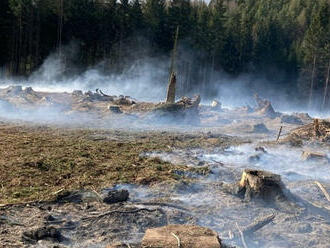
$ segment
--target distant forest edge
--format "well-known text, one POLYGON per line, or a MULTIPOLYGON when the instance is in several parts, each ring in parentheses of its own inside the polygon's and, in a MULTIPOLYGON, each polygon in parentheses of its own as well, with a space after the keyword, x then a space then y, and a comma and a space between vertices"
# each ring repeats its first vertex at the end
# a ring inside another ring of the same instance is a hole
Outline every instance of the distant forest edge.
POLYGON ((173 40, 177 26, 180 26, 177 69, 179 73, 184 74, 187 87, 206 86, 214 80, 212 72, 223 72, 234 77, 246 73, 262 75, 278 87, 292 90, 292 94, 299 98, 301 102, 318 109, 329 110, 330 102, 329 72, 330 68, 330 0, 212 0, 208 3, 203 1, 177 0, 166 1, 161 0, 0 0, 0 66, 6 76, 29 76, 51 53, 56 52, 65 58, 66 52, 63 47, 73 41, 78 45, 78 51, 74 62, 82 68, 87 68, 102 62, 104 73, 119 73, 132 61, 147 57, 170 56, 173 45, 173 40))

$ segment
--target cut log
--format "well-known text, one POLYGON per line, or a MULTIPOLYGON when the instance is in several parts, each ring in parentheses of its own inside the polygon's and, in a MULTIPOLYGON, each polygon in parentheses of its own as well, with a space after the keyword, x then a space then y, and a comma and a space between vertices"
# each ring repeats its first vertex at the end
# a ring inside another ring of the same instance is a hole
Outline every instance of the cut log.
POLYGON ((179 248, 177 247, 186 248, 198 248, 202 247, 213 248, 221 248, 220 240, 216 232, 210 229, 198 226, 190 225, 169 225, 164 227, 149 229, 147 230, 143 239, 141 247, 144 248, 179 248))

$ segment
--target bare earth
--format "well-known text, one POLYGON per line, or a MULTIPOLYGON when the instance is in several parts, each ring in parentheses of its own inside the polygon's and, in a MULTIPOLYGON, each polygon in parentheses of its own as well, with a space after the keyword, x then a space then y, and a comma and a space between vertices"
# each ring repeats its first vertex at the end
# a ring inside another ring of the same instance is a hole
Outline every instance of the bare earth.
POLYGON ((270 215, 275 215, 271 222, 244 237, 248 247, 310 247, 325 248, 330 247, 330 203, 315 182, 320 182, 326 191, 330 192, 329 159, 303 161, 300 154, 307 150, 321 153, 330 158, 327 123, 320 122, 320 137, 313 137, 313 120, 308 115, 298 114, 287 117, 280 113, 270 117, 259 111, 250 112, 245 109, 213 109, 209 106, 199 106, 198 124, 191 125, 173 122, 151 122, 147 114, 158 104, 116 102, 123 114, 112 113, 106 108, 119 99, 91 99, 85 96, 73 96, 69 93, 61 94, 30 92, 11 95, 3 90, 0 94, 2 100, 25 113, 48 102, 65 105, 57 116, 68 116, 62 120, 26 118, 20 119, 14 110, 0 120, 0 247, 104 247, 115 243, 120 247, 141 247, 141 241, 147 229, 172 224, 187 224, 205 226, 217 232, 224 246, 244 247, 237 225, 243 230, 251 224, 270 215), (227 192, 226 185, 237 182, 245 168, 267 170, 280 175, 285 186, 296 198, 295 203, 266 205, 259 201, 247 201, 227 192), (110 190, 127 190, 130 196, 127 200, 111 204, 102 201, 110 190), (36 241, 28 233, 38 228, 58 230, 62 235, 36 241), (279 142, 275 141, 281 125, 283 128, 279 142), (261 154, 256 148, 261 146, 267 151, 261 154))

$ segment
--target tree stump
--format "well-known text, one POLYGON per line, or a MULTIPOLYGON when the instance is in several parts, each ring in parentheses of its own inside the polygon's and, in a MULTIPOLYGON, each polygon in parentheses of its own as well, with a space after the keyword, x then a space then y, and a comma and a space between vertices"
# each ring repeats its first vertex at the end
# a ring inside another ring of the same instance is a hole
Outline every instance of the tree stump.
POLYGON ((239 189, 238 191, 239 195, 244 196, 245 200, 249 200, 252 198, 258 198, 263 200, 267 202, 272 202, 278 200, 285 200, 286 198, 284 192, 286 189, 283 183, 282 183, 280 175, 274 174, 270 172, 260 170, 246 169, 242 174, 241 179, 238 184, 239 189))

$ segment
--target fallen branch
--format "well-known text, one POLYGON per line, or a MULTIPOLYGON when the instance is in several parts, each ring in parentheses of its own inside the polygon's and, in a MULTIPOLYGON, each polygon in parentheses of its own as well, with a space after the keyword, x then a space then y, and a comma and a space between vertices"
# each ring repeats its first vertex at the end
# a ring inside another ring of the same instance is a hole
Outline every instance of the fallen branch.
POLYGON ((242 232, 246 235, 252 234, 253 233, 260 229, 271 222, 275 217, 275 215, 273 212, 272 214, 264 217, 259 220, 258 220, 244 228, 244 230, 242 232))
POLYGON ((52 193, 52 195, 56 195, 63 191, 64 189, 65 188, 61 188, 61 189, 57 191, 52 193))
POLYGON ((125 214, 129 214, 136 213, 141 211, 154 212, 158 210, 159 209, 153 209, 142 208, 138 209, 127 211, 114 210, 106 212, 102 214, 94 216, 90 216, 83 218, 82 219, 82 220, 99 219, 100 219, 108 215, 115 214, 113 213, 125 214))
POLYGON ((330 197, 328 193, 324 187, 320 182, 316 181, 315 182, 315 183, 320 189, 323 193, 327 200, 330 202, 330 197))
POLYGON ((238 222, 235 223, 240 235, 242 243, 244 247, 244 248, 248 248, 248 247, 245 241, 244 235, 242 231, 239 227, 237 223, 238 222))
POLYGON ((276 141, 277 143, 281 135, 283 126, 281 126, 277 137, 276 141))
POLYGON ((107 97, 111 97, 109 95, 105 94, 100 90, 99 91, 101 95, 107 97))
POLYGON ((173 204, 160 202, 132 202, 137 205, 141 204, 139 205, 152 206, 156 206, 154 205, 165 207, 175 208, 181 210, 185 211, 189 211, 189 210, 183 207, 177 206, 173 204))
POLYGON ((181 243, 179 237, 175 234, 171 232, 172 237, 173 236, 177 239, 178 247, 179 248, 181 248, 181 243))

